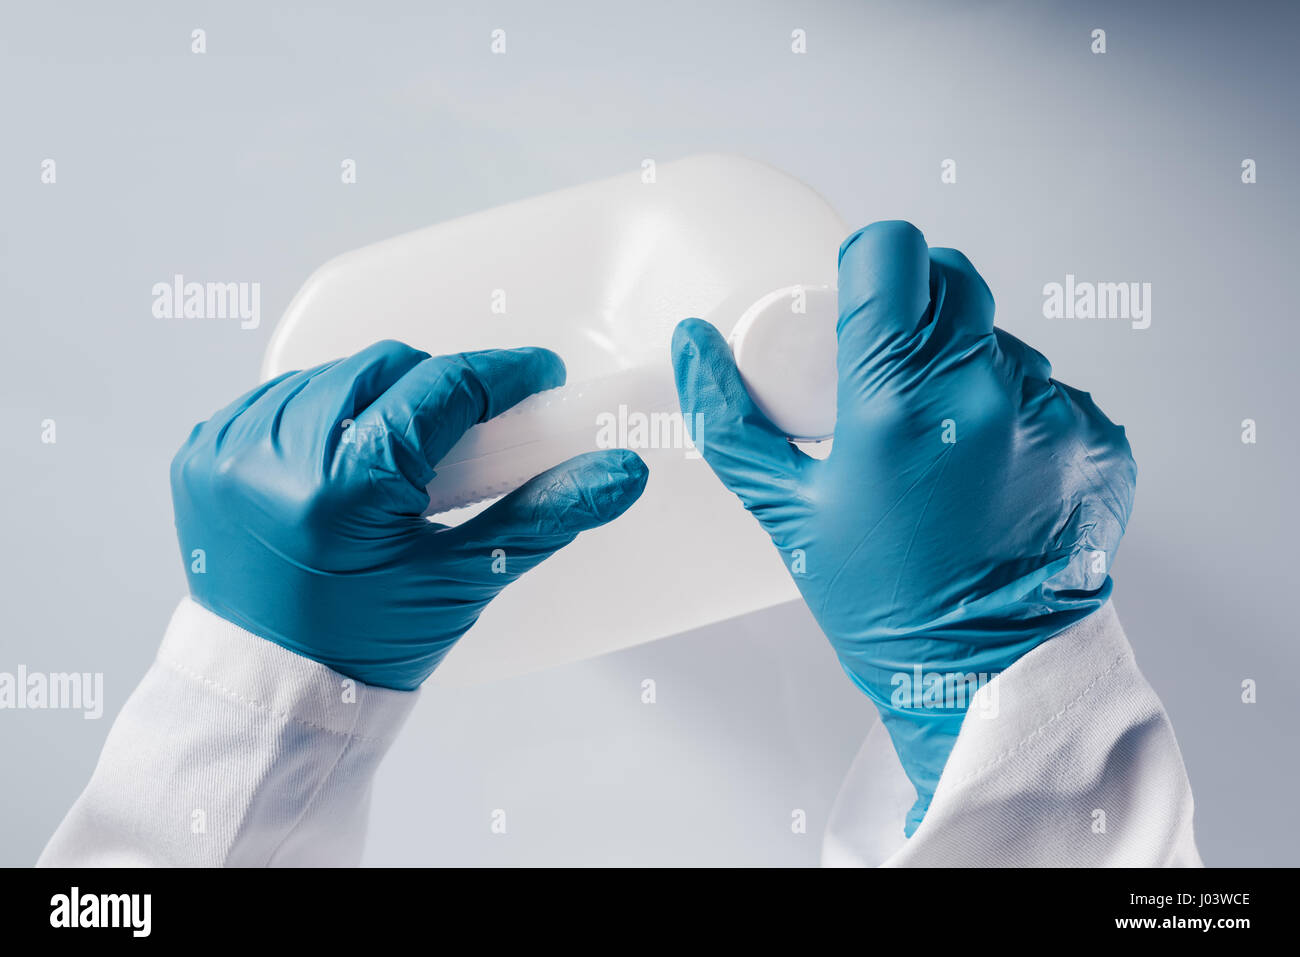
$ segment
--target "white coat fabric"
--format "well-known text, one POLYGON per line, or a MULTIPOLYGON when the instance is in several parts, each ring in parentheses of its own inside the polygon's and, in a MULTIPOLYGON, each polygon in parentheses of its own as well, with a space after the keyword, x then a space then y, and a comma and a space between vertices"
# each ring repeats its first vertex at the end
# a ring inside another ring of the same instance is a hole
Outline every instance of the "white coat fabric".
MULTIPOLYGON (((45 866, 297 866, 357 864, 361 858, 373 774, 419 695, 366 686, 236 627, 187 599, 176 610, 154 663, 117 718, 90 781, 37 862, 45 866)), ((1172 729, 1157 697, 1141 674, 1111 605, 1041 646, 979 690, 924 820, 910 840, 902 837, 902 822, 915 795, 880 724, 870 733, 837 800, 822 851, 826 865, 1200 865, 1192 831, 1192 795, 1172 729)))
POLYGON ((900 824, 916 797, 882 725, 877 722, 864 743, 837 798, 823 845, 822 863, 827 866, 1202 866, 1194 841, 1192 793, 1171 723, 1154 691, 1142 675, 1111 603, 1030 652, 977 692, 924 819, 909 840, 903 837, 900 824))

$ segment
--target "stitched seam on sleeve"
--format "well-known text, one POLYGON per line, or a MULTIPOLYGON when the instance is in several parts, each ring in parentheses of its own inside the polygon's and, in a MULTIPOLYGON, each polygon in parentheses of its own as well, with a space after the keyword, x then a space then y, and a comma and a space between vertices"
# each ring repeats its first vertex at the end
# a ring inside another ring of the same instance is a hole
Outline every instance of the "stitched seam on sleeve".
POLYGON ((346 738, 328 769, 321 774, 310 796, 291 825, 266 858, 266 866, 273 866, 280 852, 307 818, 315 806, 326 785, 337 772, 344 758, 357 740, 367 740, 360 736, 352 735, 345 735, 346 738))
POLYGON ((158 655, 156 660, 183 675, 249 707, 263 712, 273 717, 280 718, 311 729, 355 740, 383 743, 386 739, 377 737, 371 737, 348 731, 340 731, 305 720, 290 713, 276 710, 264 702, 249 698, 178 663, 158 655))
POLYGON ((1094 689, 1099 682, 1125 662, 1132 659, 1131 653, 1125 652, 1116 658, 1105 670, 1100 673, 1081 691, 1079 695, 1037 728, 1014 745, 955 781, 953 787, 960 787, 976 777, 983 774, 1019 751, 1044 732, 1052 725, 1078 706, 1094 689))

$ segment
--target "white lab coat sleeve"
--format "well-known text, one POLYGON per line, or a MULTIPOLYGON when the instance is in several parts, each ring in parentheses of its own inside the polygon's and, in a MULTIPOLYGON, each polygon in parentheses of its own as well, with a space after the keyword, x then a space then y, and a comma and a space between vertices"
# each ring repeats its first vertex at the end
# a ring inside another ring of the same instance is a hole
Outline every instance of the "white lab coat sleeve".
POLYGON ((233 625, 186 598, 175 611, 155 660, 115 721, 89 783, 47 845, 37 864, 44 866, 297 866, 357 864, 361 856, 373 773, 419 695, 364 685, 233 625))
POLYGON ((1193 798, 1182 758, 1164 707, 1139 670, 1113 607, 1109 604, 1037 648, 983 686, 973 700, 924 820, 909 840, 902 836, 903 821, 915 795, 883 727, 877 723, 860 751, 833 807, 823 846, 824 866, 1201 866, 1193 835, 1193 798))

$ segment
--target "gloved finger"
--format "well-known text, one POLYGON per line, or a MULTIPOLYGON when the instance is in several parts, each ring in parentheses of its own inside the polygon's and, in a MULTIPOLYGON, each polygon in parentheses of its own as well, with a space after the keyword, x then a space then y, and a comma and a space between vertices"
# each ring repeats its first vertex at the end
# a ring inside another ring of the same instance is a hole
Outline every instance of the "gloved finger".
POLYGON ((294 401, 311 400, 336 420, 353 419, 419 363, 429 357, 428 353, 414 348, 400 341, 388 339, 379 341, 341 360, 315 377, 294 401))
POLYGON ((456 527, 436 532, 441 549, 459 556, 478 582, 506 584, 572 541, 581 532, 608 523, 623 514, 642 494, 649 473, 644 461, 634 452, 622 448, 582 454, 538 475, 478 515, 456 527))
POLYGON ((899 221, 877 222, 856 232, 842 244, 839 254, 838 285, 837 361, 838 375, 837 407, 844 421, 851 421, 852 415, 873 392, 875 384, 905 352, 912 335, 931 319, 931 260, 923 234, 910 223, 899 221))
POLYGON ((564 385, 566 369, 560 357, 550 350, 535 347, 504 350, 488 350, 427 358, 415 365, 355 420, 358 427, 383 430, 401 471, 411 481, 423 487, 431 480, 437 463, 470 427, 494 417, 534 393, 564 385))
POLYGON ((952 334, 976 337, 988 335, 993 329, 995 306, 993 295, 987 284, 967 257, 956 249, 939 247, 930 249, 932 298, 938 322, 943 323, 952 334))
POLYGON ((700 319, 686 319, 675 328, 672 343, 673 366, 681 410, 698 451, 725 486, 773 533, 804 500, 799 490, 806 470, 815 461, 800 451, 758 408, 746 389, 727 342, 713 325, 700 319))

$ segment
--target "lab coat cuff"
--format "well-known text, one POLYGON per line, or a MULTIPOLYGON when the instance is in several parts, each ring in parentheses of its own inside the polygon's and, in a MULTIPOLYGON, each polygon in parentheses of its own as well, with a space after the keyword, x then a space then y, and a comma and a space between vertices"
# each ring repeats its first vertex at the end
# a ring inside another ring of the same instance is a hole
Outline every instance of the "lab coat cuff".
POLYGON ((224 619, 187 597, 177 606, 157 655, 158 664, 243 706, 266 715, 321 731, 387 744, 397 735, 418 698, 419 692, 394 690, 365 684, 260 637, 224 619))
POLYGON ((969 738, 977 729, 1018 744, 1034 738, 1045 726, 1058 722, 1086 702, 1124 700, 1144 683, 1112 602, 1106 601, 1101 608, 1026 654, 985 686, 974 697, 962 728, 969 738))

